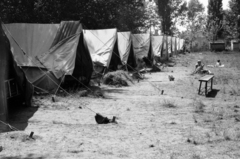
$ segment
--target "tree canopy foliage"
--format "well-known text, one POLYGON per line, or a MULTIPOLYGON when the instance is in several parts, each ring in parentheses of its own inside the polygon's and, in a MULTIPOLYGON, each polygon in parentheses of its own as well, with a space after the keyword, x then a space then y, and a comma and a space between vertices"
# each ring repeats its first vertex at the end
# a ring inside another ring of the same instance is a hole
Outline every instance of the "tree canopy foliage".
POLYGON ((229 9, 225 11, 224 12, 225 19, 226 23, 226 34, 230 36, 231 37, 240 39, 240 16, 239 18, 240 12, 240 1, 238 0, 230 0, 229 3, 229 9))
POLYGON ((187 9, 187 4, 185 1, 181 0, 156 0, 156 2, 158 6, 158 10, 161 21, 161 28, 163 33, 167 35, 172 35, 174 30, 177 19, 183 15, 183 14, 187 9))
POLYGON ((188 4, 188 7, 187 16, 189 20, 193 21, 198 15, 203 13, 205 9, 204 8, 203 4, 198 1, 200 0, 190 0, 188 4))
POLYGON ((223 31, 223 5, 222 0, 209 0, 208 9, 208 13, 207 28, 209 31, 214 30, 212 31, 216 31, 215 36, 214 34, 213 40, 217 40, 217 39, 222 37, 223 31))
POLYGON ((86 28, 91 29, 100 28, 108 28, 117 27, 121 31, 129 30, 132 31, 137 31, 139 27, 144 27, 144 23, 148 16, 144 11, 142 1, 130 0, 69 0, 1 0, 0 5, 0 10, 2 11, 0 16, 3 22, 8 23, 58 23, 64 20, 80 20, 84 24, 86 28))
POLYGON ((153 34, 153 30, 155 34, 155 30, 160 30, 161 26, 161 23, 160 18, 158 14, 158 9, 155 3, 151 2, 145 2, 145 8, 144 6, 145 10, 146 17, 145 24, 146 28, 143 28, 146 30, 145 33, 148 29, 148 31, 152 31, 153 34))
POLYGON ((200 0, 190 0, 188 4, 188 7, 186 19, 186 24, 185 24, 188 31, 188 36, 190 44, 191 49, 192 48, 192 44, 195 39, 200 36, 203 35, 204 25, 206 19, 206 15, 204 13, 204 9, 205 11, 203 4, 198 1, 200 0))

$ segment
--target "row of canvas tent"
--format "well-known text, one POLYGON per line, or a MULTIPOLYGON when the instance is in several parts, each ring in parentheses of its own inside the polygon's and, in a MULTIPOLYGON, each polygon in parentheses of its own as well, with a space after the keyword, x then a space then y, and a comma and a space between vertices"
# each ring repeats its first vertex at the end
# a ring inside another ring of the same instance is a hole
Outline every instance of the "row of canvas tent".
POLYGON ((129 32, 117 32, 117 29, 88 30, 82 28, 80 21, 64 21, 59 24, 35 24, 23 23, 1 24, 1 55, 9 58, 1 58, 1 63, 7 63, 1 69, 1 76, 4 71, 6 75, 0 80, 2 97, 0 107, 0 119, 7 118, 7 99, 8 95, 13 90, 9 87, 6 87, 6 83, 11 78, 15 78, 17 84, 24 97, 26 105, 30 105, 30 101, 32 96, 33 90, 54 93, 62 82, 68 79, 73 79, 87 85, 91 79, 93 72, 98 73, 103 73, 103 68, 107 68, 111 70, 116 70, 119 65, 127 65, 134 69, 137 64, 137 60, 146 57, 149 61, 153 62, 156 57, 167 57, 180 49, 183 45, 183 40, 174 37, 162 36, 150 36, 150 34, 132 34, 129 32))

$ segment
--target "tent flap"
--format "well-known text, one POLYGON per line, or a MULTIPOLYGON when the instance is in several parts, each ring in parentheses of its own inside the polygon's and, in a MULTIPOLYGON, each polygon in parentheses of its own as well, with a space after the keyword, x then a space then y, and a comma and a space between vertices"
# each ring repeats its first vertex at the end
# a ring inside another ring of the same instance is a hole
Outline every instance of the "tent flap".
POLYGON ((38 55, 37 58, 48 70, 52 71, 57 78, 59 78, 63 76, 64 75, 72 75, 73 71, 75 67, 75 61, 78 43, 79 43, 79 39, 81 32, 82 28, 80 22, 76 21, 77 22, 71 21, 69 22, 61 22, 60 27, 53 44, 54 44, 49 51, 41 55, 38 55))

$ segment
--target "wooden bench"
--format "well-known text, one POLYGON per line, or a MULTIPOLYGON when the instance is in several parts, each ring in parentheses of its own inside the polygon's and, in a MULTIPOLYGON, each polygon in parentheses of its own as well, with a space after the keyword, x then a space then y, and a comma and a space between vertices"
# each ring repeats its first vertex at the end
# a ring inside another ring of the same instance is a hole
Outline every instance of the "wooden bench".
POLYGON ((212 80, 211 81, 211 83, 210 92, 212 90, 213 82, 214 75, 206 75, 204 76, 199 79, 200 83, 199 90, 198 89, 198 94, 202 93, 201 92, 201 88, 202 90, 201 85, 202 87, 202 82, 205 82, 205 94, 207 97, 208 89, 208 84, 207 86, 208 81, 212 80))

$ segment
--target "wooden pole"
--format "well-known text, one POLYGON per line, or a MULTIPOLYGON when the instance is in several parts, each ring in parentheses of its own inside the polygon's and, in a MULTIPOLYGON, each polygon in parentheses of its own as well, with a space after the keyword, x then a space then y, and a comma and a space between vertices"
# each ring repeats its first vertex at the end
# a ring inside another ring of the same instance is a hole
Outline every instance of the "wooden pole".
MULTIPOLYGON (((1 22, 0 24, 0 52, 1 56, 0 61, 0 120, 4 122, 6 122, 8 117, 8 111, 7 96, 6 92, 7 93, 5 85, 5 81, 8 79, 9 67, 9 62, 10 52, 7 39, 6 38, 4 35, 4 31, 3 33, 1 22)), ((0 123, 0 133, 1 131, 5 131, 7 130, 7 126, 0 123)))

